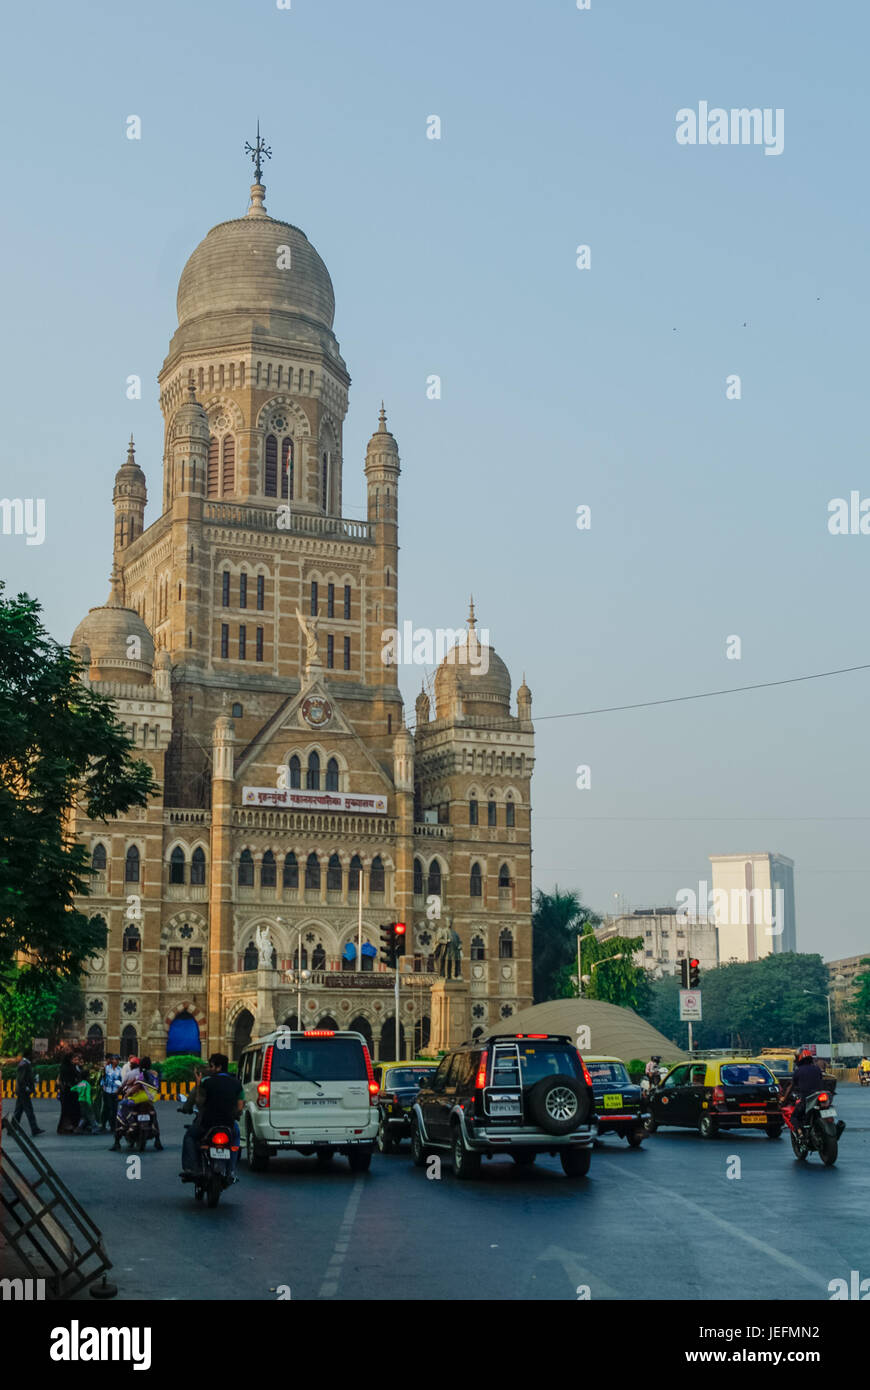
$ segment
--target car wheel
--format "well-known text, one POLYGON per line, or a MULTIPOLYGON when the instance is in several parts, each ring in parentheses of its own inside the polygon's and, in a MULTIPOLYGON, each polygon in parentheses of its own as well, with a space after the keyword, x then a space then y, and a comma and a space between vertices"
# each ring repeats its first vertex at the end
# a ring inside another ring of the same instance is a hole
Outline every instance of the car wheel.
POLYGON ((591 1161, 591 1148, 579 1149, 571 1149, 565 1148, 560 1153, 560 1161, 566 1177, 575 1178, 585 1177, 589 1172, 591 1161))
POLYGON ((367 1172, 370 1168, 372 1156, 372 1152, 370 1148, 362 1149, 355 1148, 350 1150, 348 1157, 349 1165, 352 1172, 357 1173, 367 1172))
POLYGON ((412 1160, 415 1166, 421 1168, 426 1165, 428 1155, 422 1140, 416 1116, 413 1116, 411 1126, 411 1150, 412 1160))
POLYGON ((250 1123, 246 1126, 246 1159, 249 1169, 254 1172, 262 1172, 267 1170, 270 1155, 257 1144, 250 1123))
POLYGON ((718 1132, 716 1123, 712 1116, 706 1114, 701 1117, 699 1124, 699 1132, 702 1138, 709 1140, 715 1138, 718 1132))
POLYGON ((476 1177, 480 1174, 481 1160, 481 1155, 469 1151, 466 1147, 461 1131, 457 1125, 454 1131, 452 1151, 454 1176, 459 1180, 468 1180, 476 1177))
POLYGON ((640 1131, 636 1131, 625 1135, 629 1146, 633 1148, 639 1148, 645 1137, 644 1133, 640 1131))
POLYGON ((646 1134, 654 1134, 658 1127, 657 1123, 651 1112, 645 1115, 643 1123, 646 1134))
POLYGON ((777 1140, 781 1137, 783 1129, 783 1125, 771 1125, 765 1128, 768 1139, 777 1140))
POLYGON ((525 1150, 518 1150, 511 1155, 515 1163, 522 1168, 529 1168, 533 1166, 537 1157, 534 1152, 525 1150))
POLYGON ((379 1152, 383 1155, 387 1155, 393 1153, 395 1149, 395 1144, 385 1117, 382 1113, 379 1117, 377 1136, 377 1145, 379 1152))

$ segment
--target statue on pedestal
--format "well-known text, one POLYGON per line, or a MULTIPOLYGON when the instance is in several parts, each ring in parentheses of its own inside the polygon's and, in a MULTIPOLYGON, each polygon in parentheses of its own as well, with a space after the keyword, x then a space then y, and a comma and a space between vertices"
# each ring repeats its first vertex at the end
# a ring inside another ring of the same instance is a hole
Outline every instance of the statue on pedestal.
POLYGON ((460 937, 452 926, 452 920, 449 913, 444 915, 436 934, 434 955, 436 970, 441 977, 448 980, 461 978, 462 950, 460 937))
POLYGON ((255 940, 259 955, 259 968, 271 969, 273 961, 273 946, 269 934, 268 928, 264 927, 257 927, 255 935, 255 940))

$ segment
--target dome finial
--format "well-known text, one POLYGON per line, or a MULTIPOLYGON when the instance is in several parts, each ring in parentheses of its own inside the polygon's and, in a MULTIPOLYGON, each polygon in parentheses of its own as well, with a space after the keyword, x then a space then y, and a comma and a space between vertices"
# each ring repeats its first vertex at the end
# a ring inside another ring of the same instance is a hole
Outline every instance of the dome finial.
POLYGON ((257 124, 257 137, 254 145, 246 141, 245 149, 254 163, 255 181, 251 188, 251 203, 247 213, 248 216, 263 216, 267 215, 264 204, 265 188, 262 182, 262 159, 271 157, 271 149, 261 137, 258 119, 257 124))
POLYGON ((386 432, 387 428, 385 408, 383 398, 381 402, 379 414, 379 423, 378 428, 379 432, 386 432))
POLYGON ((127 460, 128 463, 135 463, 135 450, 134 439, 132 431, 128 445, 127 460))
POLYGON ((124 607, 123 588, 123 584, 120 567, 117 562, 113 564, 110 579, 110 594, 106 606, 109 607, 124 607))
POLYGON ((470 597, 469 615, 467 621, 468 626, 471 631, 474 631, 476 625, 473 593, 470 597))

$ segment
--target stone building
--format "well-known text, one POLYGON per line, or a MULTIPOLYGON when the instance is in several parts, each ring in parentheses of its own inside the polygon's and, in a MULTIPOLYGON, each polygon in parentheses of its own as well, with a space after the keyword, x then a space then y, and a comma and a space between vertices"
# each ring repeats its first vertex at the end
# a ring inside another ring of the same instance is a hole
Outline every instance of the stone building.
POLYGON ((434 711, 425 692, 417 700, 413 733, 406 725, 396 663, 384 659, 384 630, 397 628, 399 451, 382 410, 366 452, 367 520, 342 518, 343 431, 350 379, 333 332, 334 294, 327 268, 302 231, 267 214, 259 175, 245 216, 214 226, 184 266, 177 293, 178 324, 158 379, 165 430, 161 515, 145 528, 146 478, 131 447, 115 478, 111 597, 79 623, 71 644, 85 659, 89 680, 109 696, 161 788, 148 807, 101 825, 78 817, 76 831, 90 849, 96 874, 86 910, 102 912, 109 925, 108 947, 86 976, 86 1016, 78 1030, 123 1053, 223 1050, 235 1055, 249 1038, 281 1022, 311 1026, 358 1027, 381 1058, 394 1055, 393 975, 378 962, 380 924, 405 921, 409 943, 401 989, 400 1034, 405 1050, 452 1041, 503 1021, 531 1002, 530 781, 534 758, 531 694, 523 682, 512 714, 510 674, 493 649, 480 643, 472 608, 467 645, 478 643, 479 672, 464 664, 461 644, 449 651, 434 676, 434 711), (461 977, 447 984, 433 973, 436 934, 450 923, 462 942, 461 977), (433 992, 439 1022, 432 1040, 433 992))
POLYGON ((678 974, 681 960, 698 958, 702 971, 714 968, 719 964, 717 928, 706 919, 679 913, 676 907, 659 908, 644 908, 608 917, 595 934, 602 941, 617 936, 632 938, 643 936, 643 947, 634 954, 633 963, 657 974, 678 974))

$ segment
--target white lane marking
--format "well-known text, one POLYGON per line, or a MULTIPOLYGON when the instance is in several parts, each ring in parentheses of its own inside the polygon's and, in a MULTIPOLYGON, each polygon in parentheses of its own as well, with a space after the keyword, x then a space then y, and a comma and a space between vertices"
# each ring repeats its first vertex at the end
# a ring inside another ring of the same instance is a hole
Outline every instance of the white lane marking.
POLYGON ((591 1273, 581 1263, 583 1256, 580 1252, 573 1251, 554 1245, 550 1245, 536 1257, 537 1261, 552 1261, 561 1265, 573 1289, 581 1285, 588 1285, 593 1298, 613 1300, 621 1300, 623 1296, 612 1286, 595 1273, 591 1273))
MULTIPOLYGON (((665 1188, 649 1179, 640 1177, 632 1173, 631 1180, 651 1188, 665 1197, 671 1198, 712 1222, 723 1230, 756 1249, 786 1268, 795 1271, 815 1286, 821 1298, 821 1290, 827 1290, 828 1279, 818 1273, 734 1224, 716 1215, 707 1208, 686 1197, 684 1193, 665 1188)), ((597 1162, 615 1170, 619 1166, 610 1161, 601 1158, 597 1162)))
POLYGON ((353 1226, 365 1183, 365 1179, 360 1175, 356 1180, 348 1200, 325 1274, 324 1280, 317 1295, 318 1299, 332 1298, 336 1295, 342 1267, 350 1242, 353 1226))

